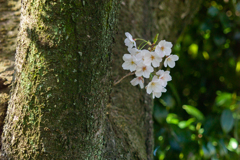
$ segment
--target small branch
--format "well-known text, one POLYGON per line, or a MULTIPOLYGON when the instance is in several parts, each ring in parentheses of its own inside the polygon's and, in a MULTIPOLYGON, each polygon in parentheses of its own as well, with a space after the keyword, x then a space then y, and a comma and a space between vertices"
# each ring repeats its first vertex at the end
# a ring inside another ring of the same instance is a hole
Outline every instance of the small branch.
POLYGON ((117 85, 119 83, 125 78, 131 75, 134 75, 135 73, 136 72, 131 72, 129 73, 121 78, 121 79, 116 82, 115 80, 113 86, 117 85))

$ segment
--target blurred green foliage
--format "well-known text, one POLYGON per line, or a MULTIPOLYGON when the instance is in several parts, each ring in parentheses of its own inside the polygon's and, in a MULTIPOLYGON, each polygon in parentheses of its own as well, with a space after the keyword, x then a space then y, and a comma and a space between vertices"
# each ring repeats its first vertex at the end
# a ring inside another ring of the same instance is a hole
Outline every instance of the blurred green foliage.
POLYGON ((168 86, 168 92, 159 99, 155 99, 154 112, 155 145, 154 156, 156 160, 176 160, 180 159, 185 160, 200 160, 204 159, 219 160, 236 160, 240 159, 240 149, 239 145, 240 141, 240 72, 240 2, 236 0, 221 0, 213 1, 205 0, 199 12, 194 19, 192 25, 189 25, 179 39, 173 50, 173 54, 177 54, 180 58, 175 68, 170 71, 173 78, 172 82, 168 86))

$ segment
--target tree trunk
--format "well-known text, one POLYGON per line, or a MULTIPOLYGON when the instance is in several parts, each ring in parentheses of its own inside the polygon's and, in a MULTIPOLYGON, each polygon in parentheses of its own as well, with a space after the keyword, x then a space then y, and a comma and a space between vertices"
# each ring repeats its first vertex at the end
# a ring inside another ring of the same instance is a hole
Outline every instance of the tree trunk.
MULTIPOLYGON (((2 130, 6 113, 9 97, 10 85, 12 81, 13 72, 14 64, 14 58, 16 50, 16 39, 18 31, 18 27, 20 19, 19 20, 20 14, 20 7, 21 5, 19 0, 16 1, 12 0, 0 0, 0 135, 2 134, 2 130)), ((1 143, 0 146, 1 148, 1 143)))
POLYGON ((118 85, 112 87, 112 82, 128 73, 122 69, 122 55, 128 51, 123 42, 125 38, 124 32, 128 31, 135 37, 140 37, 151 40, 156 33, 160 32, 160 38, 167 38, 166 40, 175 42, 182 30, 192 17, 191 15, 196 12, 201 2, 170 0, 157 1, 141 0, 126 0, 120 3, 116 0, 82 1, 59 1, 22 0, 22 14, 18 42, 16 61, 16 72, 12 95, 9 104, 3 136, 3 152, 6 159, 139 159, 143 160, 152 159, 153 148, 152 101, 149 95, 144 90, 131 86, 130 81, 134 76, 126 78, 118 85), (118 10, 118 5, 121 5, 118 27, 119 32, 115 39, 116 43, 113 49, 113 59, 111 55, 111 46, 116 29, 115 25, 116 21, 115 15, 118 10))
POLYGON ((105 107, 108 100, 111 87, 110 74, 111 46, 115 29, 115 17, 118 7, 117 0, 106 0, 72 1, 64 0, 60 2, 56 1, 38 0, 22 0, 22 10, 20 27, 16 57, 16 70, 15 81, 13 85, 13 91, 9 103, 6 120, 4 128, 2 149, 6 159, 102 159, 103 141, 105 126, 104 122, 105 118, 105 107))

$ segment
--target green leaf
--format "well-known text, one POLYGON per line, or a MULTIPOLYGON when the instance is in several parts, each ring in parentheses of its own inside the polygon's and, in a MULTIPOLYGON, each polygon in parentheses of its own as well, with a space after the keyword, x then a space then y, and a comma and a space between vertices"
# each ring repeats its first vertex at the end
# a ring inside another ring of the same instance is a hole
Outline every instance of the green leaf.
POLYGON ((225 93, 219 93, 217 97, 216 98, 216 105, 219 106, 227 105, 228 107, 231 103, 232 99, 232 94, 230 93, 223 92, 225 93))
POLYGON ((229 109, 225 109, 222 113, 221 118, 221 126, 224 132, 227 133, 233 128, 234 123, 234 119, 232 113, 229 109))
POLYGON ((192 106, 188 105, 183 105, 183 109, 186 110, 187 113, 191 115, 197 119, 201 121, 204 120, 204 115, 196 108, 192 106))
POLYGON ((170 124, 178 124, 179 120, 176 114, 170 113, 169 113, 166 119, 167 123, 170 124))
POLYGON ((194 58, 197 56, 198 52, 198 45, 194 43, 190 45, 188 51, 189 55, 190 55, 194 58))
POLYGON ((227 148, 231 151, 233 151, 237 149, 238 145, 238 143, 236 139, 232 138, 230 140, 227 148))
POLYGON ((195 118, 191 118, 186 121, 182 121, 178 123, 179 128, 183 129, 189 126, 194 122, 195 122, 195 118))
POLYGON ((154 39, 154 45, 158 40, 158 38, 159 34, 157 34, 154 39))

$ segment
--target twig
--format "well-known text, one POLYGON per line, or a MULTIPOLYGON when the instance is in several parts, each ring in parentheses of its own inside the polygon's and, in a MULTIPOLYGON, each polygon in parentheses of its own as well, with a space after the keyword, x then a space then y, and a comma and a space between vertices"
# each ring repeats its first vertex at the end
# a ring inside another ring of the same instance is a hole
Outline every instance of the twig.
POLYGON ((135 73, 136 72, 131 72, 129 73, 121 78, 121 79, 116 82, 115 80, 114 82, 113 86, 114 84, 114 86, 121 82, 123 79, 131 75, 134 75, 135 73))

